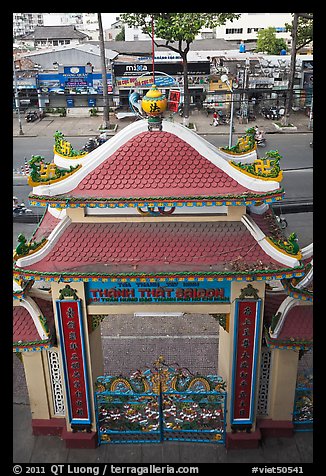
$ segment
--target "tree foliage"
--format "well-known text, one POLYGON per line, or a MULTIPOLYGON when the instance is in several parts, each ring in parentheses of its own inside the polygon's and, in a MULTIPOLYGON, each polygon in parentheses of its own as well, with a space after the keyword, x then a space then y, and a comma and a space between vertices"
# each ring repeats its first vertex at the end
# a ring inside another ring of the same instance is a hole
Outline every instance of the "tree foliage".
POLYGON ((116 35, 115 40, 116 41, 125 41, 125 27, 123 26, 118 34, 116 35))
POLYGON ((279 55, 281 50, 286 48, 286 44, 285 40, 276 37, 276 29, 274 27, 270 27, 259 30, 257 34, 257 41, 256 52, 265 52, 271 55, 279 55))
POLYGON ((226 20, 232 20, 240 17, 240 14, 230 13, 122 13, 120 19, 130 27, 141 28, 142 32, 148 34, 151 38, 152 32, 151 18, 154 22, 155 37, 166 40, 165 46, 175 50, 181 49, 170 43, 185 41, 187 45, 193 42, 196 36, 203 27, 209 28, 213 28, 219 25, 225 24, 226 20))
MULTIPOLYGON (((313 41, 313 16, 309 12, 305 14, 300 14, 298 18, 297 35, 297 40, 296 51, 297 51, 308 44, 313 41)), ((292 31, 292 24, 285 23, 286 31, 292 31)))
POLYGON ((120 19, 130 27, 140 28, 143 33, 148 34, 152 39, 152 26, 154 26, 154 42, 157 47, 165 47, 180 54, 183 62, 184 92, 184 117, 189 118, 189 94, 187 70, 187 55, 190 49, 191 44, 199 33, 202 28, 214 28, 225 23, 228 20, 238 19, 242 14, 224 13, 125 13, 121 14, 120 19), (159 44, 156 40, 158 38, 165 40, 163 44, 159 44))

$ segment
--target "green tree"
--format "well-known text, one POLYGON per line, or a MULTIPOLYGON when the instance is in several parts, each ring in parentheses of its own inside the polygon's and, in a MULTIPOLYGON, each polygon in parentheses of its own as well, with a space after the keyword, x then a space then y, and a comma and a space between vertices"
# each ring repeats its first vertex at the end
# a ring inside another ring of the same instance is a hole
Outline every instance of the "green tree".
POLYGON ((273 27, 270 27, 259 30, 257 34, 257 41, 256 52, 262 52, 266 53, 270 55, 279 55, 281 50, 286 48, 286 44, 285 40, 276 37, 276 29, 273 27))
POLYGON ((289 120, 290 112, 292 107, 293 95, 294 80, 295 74, 296 54, 298 49, 301 48, 312 40, 313 22, 313 14, 309 13, 292 13, 293 17, 292 23, 290 27, 292 41, 291 48, 291 57, 289 78, 287 91, 285 103, 285 111, 284 115, 282 119, 282 124, 286 126, 289 124, 289 120), (308 36, 308 21, 309 23, 309 30, 310 32, 308 36), (303 38, 306 37, 306 40, 303 38), (308 42, 309 36, 310 38, 308 42))
MULTIPOLYGON (((313 41, 313 21, 312 14, 300 14, 306 16, 298 16, 298 19, 296 35, 296 51, 297 51, 313 41)), ((285 23, 286 31, 292 31, 293 22, 291 24, 285 23)))
POLYGON ((190 49, 190 45, 203 27, 210 28, 225 24, 227 20, 238 19, 242 14, 228 13, 122 13, 120 19, 130 27, 140 28, 143 33, 147 34, 152 38, 154 29, 154 43, 156 47, 164 47, 180 54, 183 65, 184 89, 184 122, 187 126, 189 122, 189 108, 190 102, 188 82, 188 72, 187 55, 190 49), (166 41, 162 44, 158 44, 155 38, 159 38, 166 41))
POLYGON ((119 33, 116 35, 115 40, 118 41, 125 41, 125 27, 123 26, 119 33))

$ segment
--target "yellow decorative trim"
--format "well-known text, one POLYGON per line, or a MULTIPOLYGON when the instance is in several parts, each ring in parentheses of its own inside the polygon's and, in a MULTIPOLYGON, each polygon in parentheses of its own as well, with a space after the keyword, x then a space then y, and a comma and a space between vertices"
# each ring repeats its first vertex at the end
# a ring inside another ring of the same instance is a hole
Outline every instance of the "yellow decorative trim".
POLYGON ((73 160, 83 158, 87 155, 89 154, 87 153, 86 153, 82 155, 70 156, 64 155, 60 153, 55 149, 55 145, 54 144, 53 149, 54 154, 55 154, 65 159, 69 159, 73 160))
MULTIPOLYGON (((296 255, 295 255, 288 253, 284 250, 278 247, 266 236, 265 238, 268 243, 278 251, 282 253, 287 256, 301 260, 302 258, 302 254, 300 250, 296 255)), ((282 277, 281 275, 280 278, 282 277)))
POLYGON ((14 252, 13 255, 13 258, 15 261, 21 258, 24 258, 31 255, 35 253, 45 246, 45 245, 48 241, 47 239, 42 243, 39 246, 33 250, 30 250, 27 254, 23 255, 18 255, 15 250, 14 252))
POLYGON ((280 171, 277 177, 265 177, 253 174, 252 174, 249 172, 243 170, 230 162, 229 164, 238 171, 250 177, 261 180, 268 181, 272 181, 281 182, 283 179, 283 171, 280 171))
POLYGON ((69 172, 62 177, 55 179, 49 179, 48 181, 40 182, 33 182, 30 176, 28 176, 28 185, 32 187, 36 187, 44 185, 50 185, 64 180, 72 175, 82 167, 82 166, 80 163, 73 171, 69 172))
POLYGON ((242 156, 251 153, 255 151, 257 147, 256 144, 255 144, 253 148, 249 150, 244 152, 240 152, 238 153, 226 150, 223 149, 223 147, 219 147, 218 149, 223 152, 229 155, 236 156, 242 156))

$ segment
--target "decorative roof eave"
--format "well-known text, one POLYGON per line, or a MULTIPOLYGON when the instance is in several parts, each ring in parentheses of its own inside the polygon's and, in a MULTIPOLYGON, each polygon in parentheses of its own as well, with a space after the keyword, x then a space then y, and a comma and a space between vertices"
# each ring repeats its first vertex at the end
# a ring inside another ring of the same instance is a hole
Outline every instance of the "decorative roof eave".
POLYGON ((292 297, 292 298, 300 300, 305 301, 313 302, 313 292, 306 289, 300 289, 292 285, 292 283, 286 279, 285 278, 282 282, 283 287, 288 296, 292 297))
POLYGON ((94 272, 88 273, 66 272, 48 272, 36 271, 14 267, 13 270, 14 277, 26 277, 44 281, 65 282, 81 281, 86 282, 104 282, 112 278, 124 278, 127 280, 138 278, 163 278, 161 277, 174 278, 204 277, 219 281, 253 281, 290 279, 290 278, 303 276, 304 272, 302 270, 304 267, 300 266, 295 268, 286 268, 277 270, 263 271, 258 270, 245 272, 244 271, 234 272, 198 272, 194 273, 186 272, 173 272, 145 273, 141 272, 105 273, 98 273, 94 272))
POLYGON ((300 250, 294 254, 276 245, 271 239, 272 238, 266 236, 254 221, 249 215, 243 215, 241 219, 242 222, 264 251, 267 254, 277 261, 287 266, 297 267, 300 263, 301 255, 300 250))
POLYGON ((31 297, 27 296, 23 296, 20 300, 20 305, 26 309, 30 315, 33 321, 41 341, 49 340, 49 334, 50 334, 47 323, 47 319, 44 317, 42 312, 39 307, 36 303, 31 297))
POLYGON ((236 195, 200 196, 168 197, 164 196, 152 197, 127 197, 123 198, 119 197, 102 198, 92 197, 46 196, 31 194, 29 196, 29 204, 35 206, 48 206, 62 209, 67 208, 90 207, 111 208, 120 208, 129 207, 133 208, 151 206, 157 206, 180 207, 186 206, 191 207, 214 206, 246 206, 258 204, 262 202, 269 203, 282 200, 284 193, 284 189, 280 189, 275 191, 260 193, 249 192, 244 194, 236 195))
MULTIPOLYGON (((91 152, 85 157, 79 159, 75 162, 83 166, 74 173, 60 182, 44 186, 41 185, 33 189, 33 193, 55 197, 66 194, 74 190, 83 179, 128 142, 138 135, 148 130, 148 124, 146 120, 140 120, 124 128, 112 138, 91 152)), ((262 180, 259 176, 252 177, 245 174, 230 165, 229 161, 225 157, 221 156, 219 149, 214 146, 204 139, 184 126, 167 121, 163 121, 163 131, 173 134, 193 148, 203 157, 209 161, 215 166, 227 174, 244 187, 250 190, 261 193, 266 193, 272 191, 276 191, 280 189, 280 184, 274 180, 270 181, 262 180)), ((60 167, 67 168, 72 162, 66 159, 55 157, 55 164, 60 167)))
POLYGON ((45 349, 48 349, 54 346, 53 342, 51 337, 50 339, 37 341, 29 342, 17 341, 19 342, 13 342, 13 352, 28 352, 41 351, 45 349))
POLYGON ((289 350, 297 350, 295 351, 304 350, 309 350, 313 348, 313 340, 303 340, 299 338, 294 337, 287 340, 275 339, 271 338, 269 334, 267 329, 265 327, 265 339, 267 347, 276 349, 289 350))

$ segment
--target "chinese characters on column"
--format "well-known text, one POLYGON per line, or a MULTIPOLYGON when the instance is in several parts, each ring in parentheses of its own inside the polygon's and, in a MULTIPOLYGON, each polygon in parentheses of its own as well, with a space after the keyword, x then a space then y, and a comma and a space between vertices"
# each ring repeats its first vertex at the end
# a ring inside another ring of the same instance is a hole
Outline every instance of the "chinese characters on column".
POLYGON ((255 390, 254 386, 256 379, 254 373, 256 367, 255 360, 257 357, 257 335, 259 314, 258 311, 259 307, 258 305, 259 301, 250 300, 240 301, 239 299, 235 317, 234 360, 233 365, 235 366, 234 370, 233 393, 232 423, 245 424, 252 423, 253 409, 253 398, 255 390))
POLYGON ((74 424, 86 424, 90 423, 89 399, 86 372, 85 359, 85 350, 83 344, 83 331, 81 309, 78 301, 65 301, 61 300, 56 302, 59 309, 58 314, 60 332, 62 349, 62 354, 66 371, 65 375, 68 398, 69 398, 68 405, 69 410, 70 422, 74 424))

